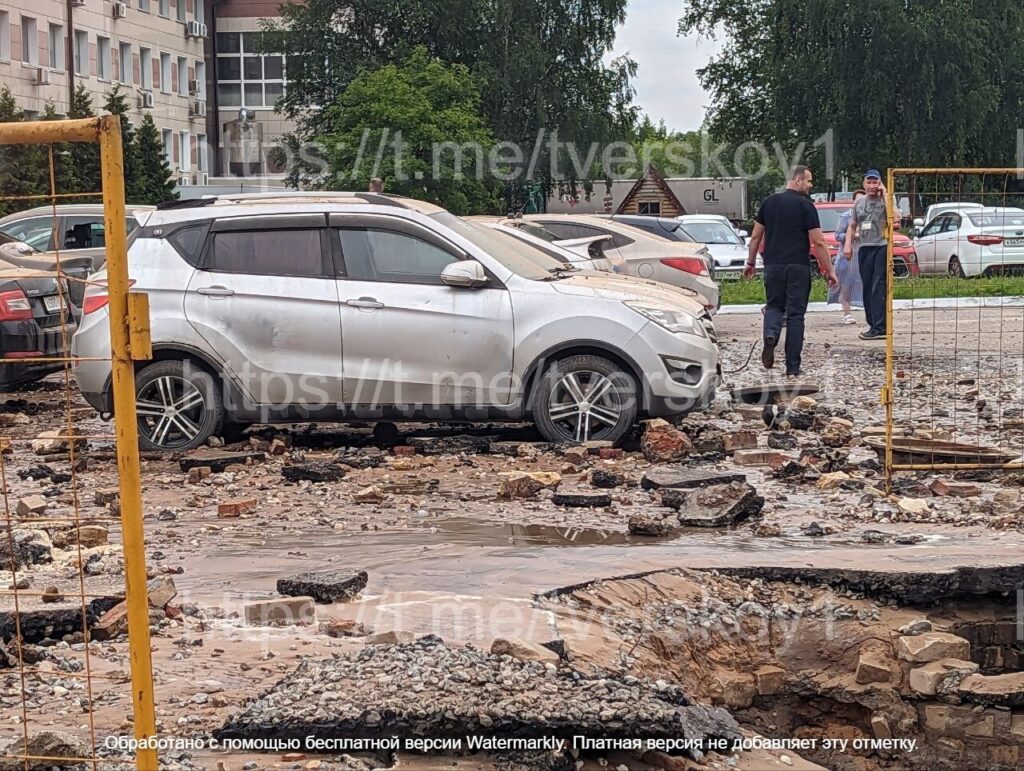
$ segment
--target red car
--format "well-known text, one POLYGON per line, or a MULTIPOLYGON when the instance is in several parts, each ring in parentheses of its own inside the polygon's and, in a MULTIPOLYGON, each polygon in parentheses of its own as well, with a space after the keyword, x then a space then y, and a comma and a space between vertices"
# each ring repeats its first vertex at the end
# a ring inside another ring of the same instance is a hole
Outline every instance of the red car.
MULTIPOLYGON (((838 254, 839 244, 835 234, 840 218, 852 205, 851 201, 815 202, 823 232, 827 242, 830 255, 834 261, 838 254)), ((919 267, 913 243, 907 236, 896 233, 894 240, 894 275, 901 278, 910 275, 919 276, 919 267)), ((812 264, 816 266, 816 261, 812 253, 811 258, 812 264)))

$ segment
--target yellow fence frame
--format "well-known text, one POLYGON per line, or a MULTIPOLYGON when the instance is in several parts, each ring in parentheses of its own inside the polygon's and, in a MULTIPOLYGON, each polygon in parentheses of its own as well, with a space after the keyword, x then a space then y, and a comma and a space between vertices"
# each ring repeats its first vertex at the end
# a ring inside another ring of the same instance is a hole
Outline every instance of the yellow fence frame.
POLYGON ((155 712, 141 492, 140 461, 135 406, 134 358, 146 358, 147 351, 139 350, 133 358, 126 247, 127 243, 123 155, 120 119, 115 114, 100 117, 76 120, 0 123, 0 145, 71 143, 95 143, 99 145, 102 194, 106 240, 106 267, 108 278, 110 333, 115 426, 119 480, 132 691, 135 739, 140 743, 135 757, 138 771, 158 771, 155 712))
POLYGON ((894 312, 894 256, 895 212, 893 208, 893 196, 896 175, 980 175, 995 174, 1024 176, 1024 168, 952 168, 888 168, 886 182, 886 203, 888 224, 887 233, 887 294, 886 317, 887 330, 886 351, 886 375, 881 397, 886 413, 884 470, 887 490, 891 488, 893 473, 899 471, 946 471, 991 468, 1001 468, 1010 470, 1024 469, 1024 463, 992 464, 969 463, 965 464, 924 464, 920 463, 898 464, 893 463, 895 366, 894 312))

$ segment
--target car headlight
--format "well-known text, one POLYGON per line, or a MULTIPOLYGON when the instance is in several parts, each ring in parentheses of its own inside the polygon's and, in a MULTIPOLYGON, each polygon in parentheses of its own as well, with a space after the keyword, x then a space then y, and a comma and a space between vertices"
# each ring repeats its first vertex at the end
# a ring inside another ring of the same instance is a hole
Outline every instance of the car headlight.
POLYGON ((707 337, 706 332, 698 319, 689 313, 633 302, 626 302, 625 305, 655 323, 671 332, 689 334, 701 337, 707 337))

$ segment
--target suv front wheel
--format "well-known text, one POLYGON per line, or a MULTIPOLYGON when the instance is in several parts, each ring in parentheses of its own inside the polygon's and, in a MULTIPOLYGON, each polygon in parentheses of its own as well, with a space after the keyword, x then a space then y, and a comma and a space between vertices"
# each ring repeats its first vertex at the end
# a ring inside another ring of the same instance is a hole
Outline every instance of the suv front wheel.
POLYGON ((557 361, 546 370, 538 383, 533 399, 533 414, 538 429, 547 440, 553 442, 580 442, 604 440, 616 443, 622 439, 635 422, 638 410, 638 390, 634 379, 618 365, 604 357, 593 355, 576 355, 557 361))
POLYGON ((136 411, 140 445, 143 450, 169 450, 178 451, 194 449, 202 445, 219 430, 223 419, 223 403, 215 380, 208 372, 186 361, 161 361, 146 366, 136 374, 136 411))

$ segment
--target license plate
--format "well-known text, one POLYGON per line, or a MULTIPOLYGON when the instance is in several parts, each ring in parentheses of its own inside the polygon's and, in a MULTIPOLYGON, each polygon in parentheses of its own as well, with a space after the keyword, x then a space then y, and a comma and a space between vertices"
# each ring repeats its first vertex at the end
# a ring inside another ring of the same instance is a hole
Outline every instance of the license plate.
POLYGON ((1011 239, 1007 239, 1003 242, 1005 246, 1011 248, 1019 248, 1024 247, 1024 238, 1015 238, 1011 239))
POLYGON ((61 299, 59 295, 55 295, 43 297, 44 307, 47 313, 55 313, 60 311, 61 307, 61 299))

